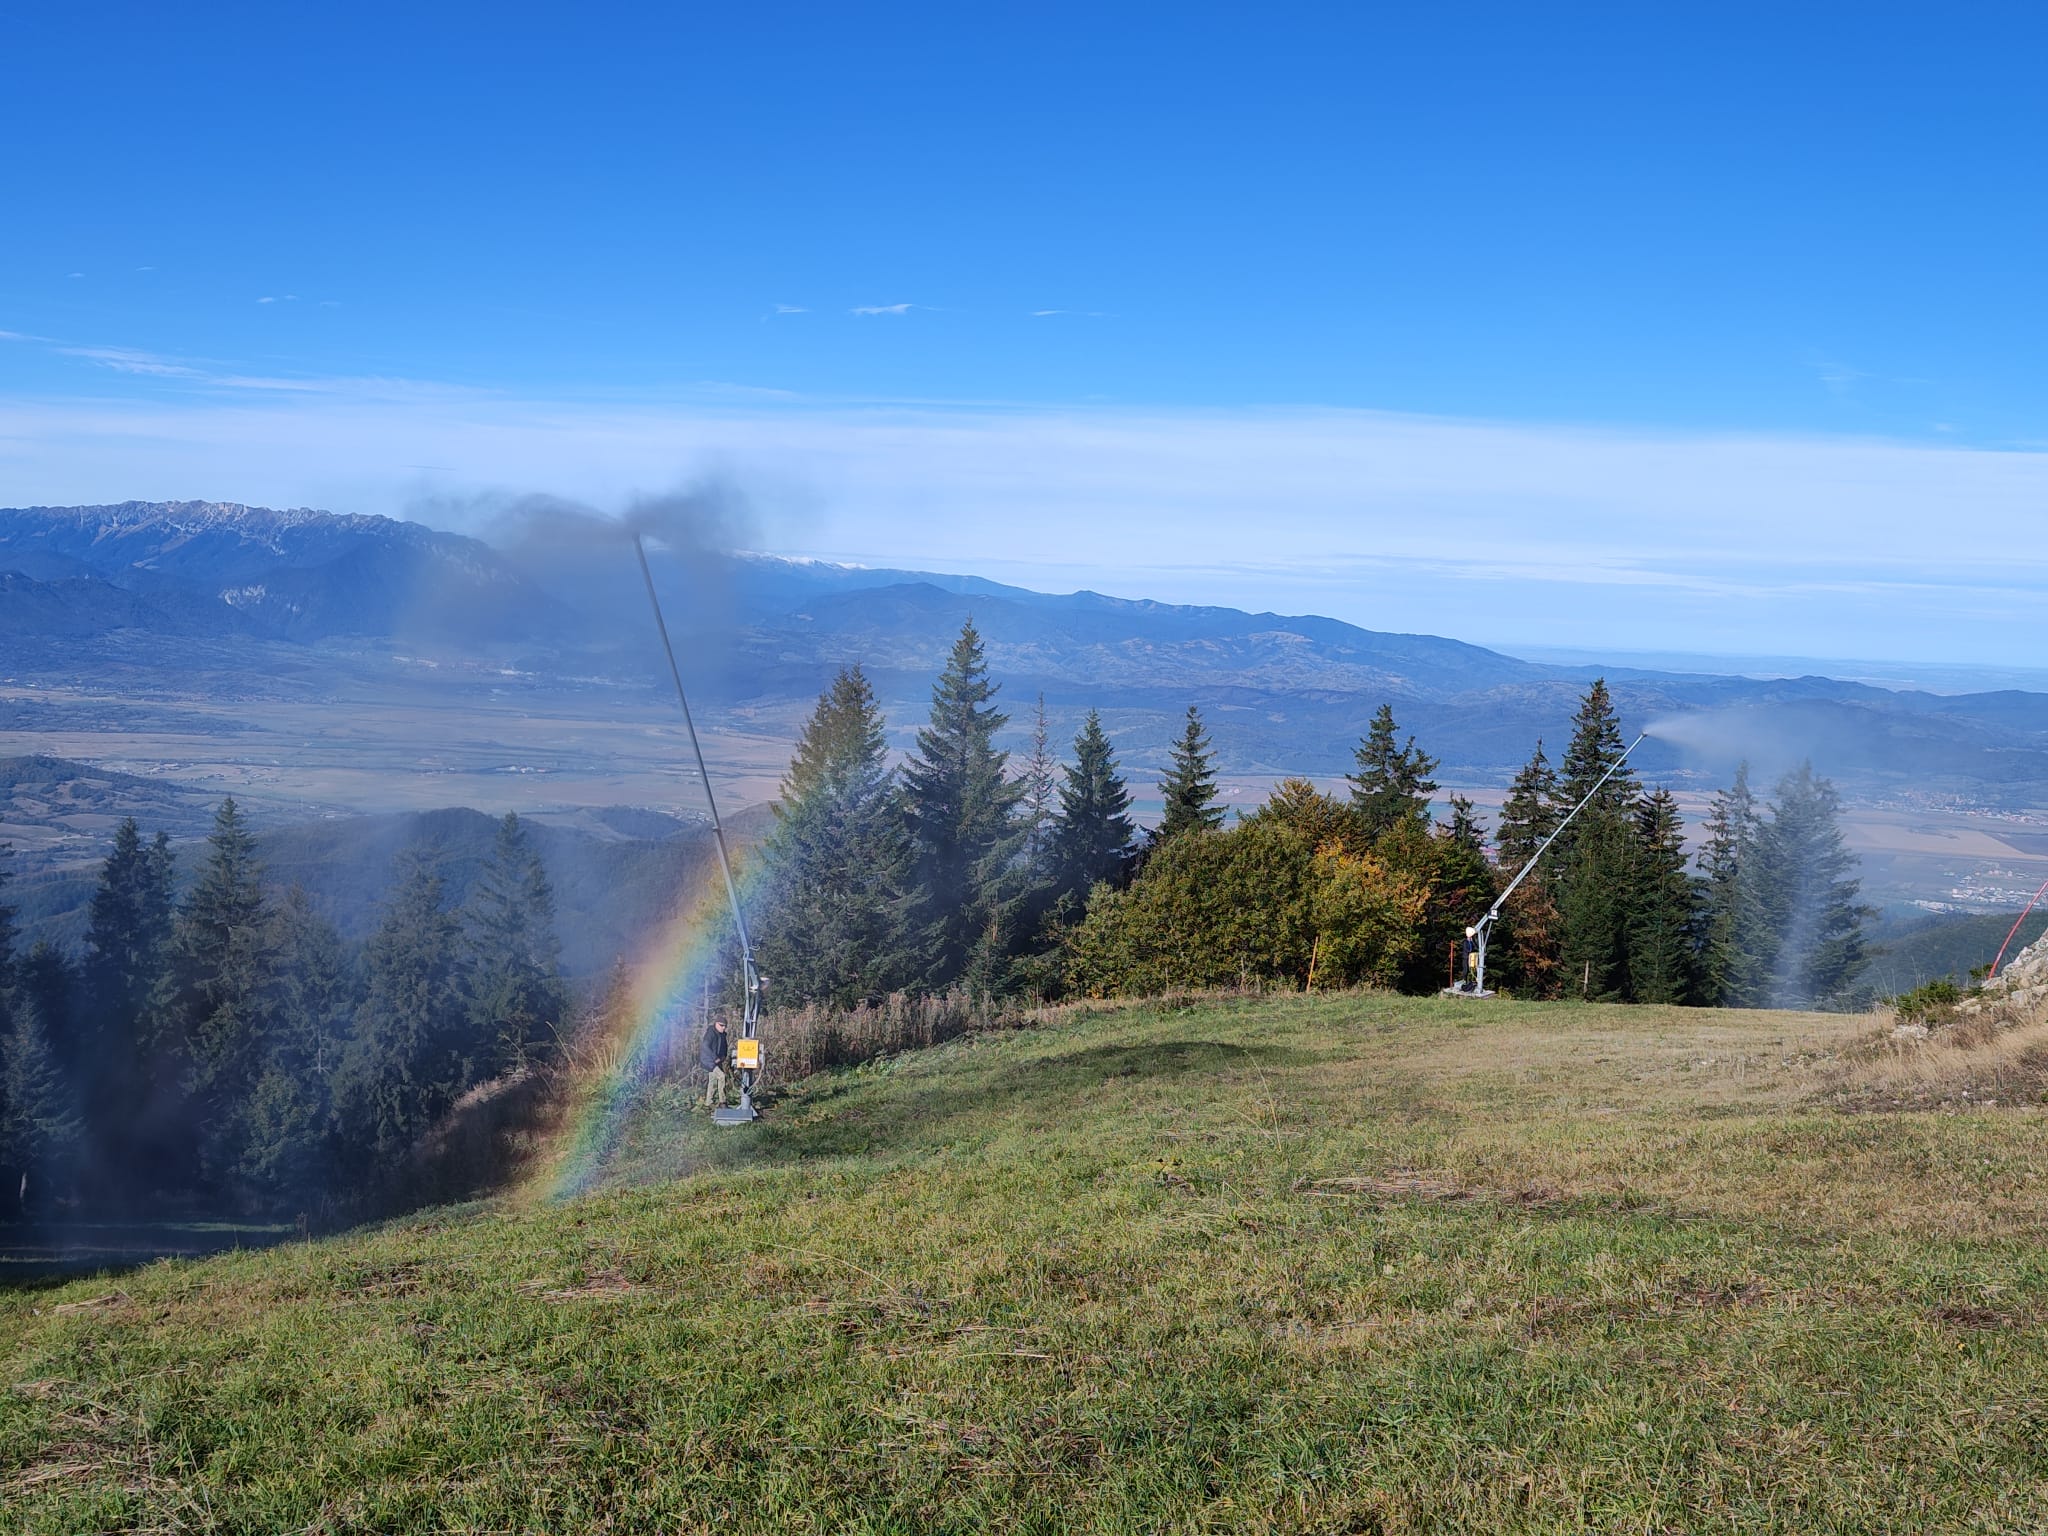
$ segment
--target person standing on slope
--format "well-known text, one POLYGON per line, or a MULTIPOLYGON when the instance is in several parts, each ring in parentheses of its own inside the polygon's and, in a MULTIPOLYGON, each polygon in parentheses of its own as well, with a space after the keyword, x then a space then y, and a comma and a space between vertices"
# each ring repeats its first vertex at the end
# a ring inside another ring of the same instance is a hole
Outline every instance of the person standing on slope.
POLYGON ((725 1105, 726 1090, 727 1028, 723 1017, 715 1017, 708 1026, 700 1042, 699 1059, 700 1066, 707 1074, 706 1107, 715 1109, 725 1105))

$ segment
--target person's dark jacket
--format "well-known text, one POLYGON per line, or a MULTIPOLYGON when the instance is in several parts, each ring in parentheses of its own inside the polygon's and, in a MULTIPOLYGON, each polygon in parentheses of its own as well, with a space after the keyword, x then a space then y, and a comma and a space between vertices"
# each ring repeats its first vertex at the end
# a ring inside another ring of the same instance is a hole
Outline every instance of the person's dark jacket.
POLYGON ((700 1043, 699 1058, 700 1069, 707 1071, 723 1066, 727 1050, 727 1033, 714 1025, 707 1027, 700 1043))

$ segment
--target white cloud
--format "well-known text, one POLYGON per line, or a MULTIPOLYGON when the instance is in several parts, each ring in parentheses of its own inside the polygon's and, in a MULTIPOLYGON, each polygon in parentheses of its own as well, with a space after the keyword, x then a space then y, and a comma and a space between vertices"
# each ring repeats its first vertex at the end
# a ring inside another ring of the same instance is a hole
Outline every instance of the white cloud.
POLYGON ((857 316, 904 316, 912 309, 929 307, 905 302, 886 305, 855 306, 850 312, 857 316))
POLYGON ((1571 645, 1985 661, 2034 645, 2048 609, 2048 545, 2038 537, 2039 508, 2048 502, 2048 455, 1838 437, 1628 431, 1336 410, 1128 410, 824 402, 709 385, 684 398, 522 399, 408 381, 247 379, 177 359, 102 347, 71 353, 135 377, 136 398, 116 402, 0 397, 0 476, 14 497, 53 502, 203 494, 264 503, 404 513, 421 464, 445 465, 456 486, 549 490, 603 505, 718 464, 747 483, 797 487, 782 499, 809 509, 768 525, 770 547, 879 565, 973 571, 1030 585, 1334 615, 1372 628, 1571 645))
POLYGON ((264 296, 256 299, 255 302, 259 305, 268 305, 273 304, 278 301, 272 296, 264 296))
POLYGON ((772 313, 776 315, 794 315, 809 313, 808 308, 783 303, 777 303, 772 306, 772 313))
POLYGON ((1108 318, 1107 312, 1093 311, 1083 311, 1064 309, 1038 309, 1030 312, 1031 317, 1037 318, 1067 316, 1090 318, 1108 318))
POLYGON ((87 275, 79 271, 74 271, 67 274, 68 279, 81 279, 87 275))

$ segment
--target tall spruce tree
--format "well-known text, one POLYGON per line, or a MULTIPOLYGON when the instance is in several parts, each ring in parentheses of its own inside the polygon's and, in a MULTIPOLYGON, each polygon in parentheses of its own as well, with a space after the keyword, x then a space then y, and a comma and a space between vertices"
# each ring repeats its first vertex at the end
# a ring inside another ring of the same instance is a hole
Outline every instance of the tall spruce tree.
MULTIPOLYGON (((1559 989, 1557 974, 1559 918, 1551 892, 1554 863, 1549 860, 1529 871, 1504 905, 1502 919, 1493 931, 1489 962, 1489 979, 1497 977, 1499 985, 1526 996, 1554 996, 1559 989)), ((1502 882, 1512 882, 1531 862, 1559 819, 1557 776, 1539 739, 1530 760, 1517 774, 1503 803, 1494 834, 1502 882)))
POLYGON ((1185 832, 1218 830, 1223 825, 1224 809, 1219 805, 1213 751, 1197 706, 1188 706, 1183 732, 1172 748, 1168 772, 1158 785, 1165 806, 1162 818, 1153 835, 1158 842, 1185 832))
POLYGON ((855 666, 842 670, 818 701, 804 728, 776 810, 777 823, 767 842, 768 882, 758 941, 759 961, 777 1001, 851 1006, 879 1000, 913 980, 918 960, 912 927, 911 848, 887 759, 883 717, 863 670, 855 666))
POLYGON ((1074 742, 1075 762, 1065 766, 1054 836, 1060 892, 1084 900, 1089 890, 1100 881, 1119 882, 1137 832, 1129 815, 1130 795, 1117 767, 1112 748, 1096 711, 1091 710, 1074 742))
POLYGON ((1438 786, 1432 776, 1439 763, 1420 750, 1411 734, 1404 745, 1397 745, 1397 730, 1391 704, 1382 703, 1355 753, 1356 770, 1347 776, 1352 786, 1351 799, 1368 841, 1373 841, 1402 826, 1426 828, 1429 822, 1429 801, 1438 786))
POLYGON ((1539 737, 1530 761, 1518 772, 1502 805, 1494 840, 1502 863, 1510 878, 1527 864, 1557 825, 1559 817, 1559 783, 1539 737))
POLYGON ((1775 939, 1763 901, 1762 816, 1749 783, 1749 764, 1739 764, 1732 786, 1717 793, 1705 823, 1707 834, 1699 860, 1704 881, 1702 925, 1701 990, 1706 1002, 1723 1007, 1762 1007, 1768 1001, 1770 975, 1775 959, 1775 939))
POLYGON ((1639 802, 1636 814, 1637 860, 1630 885, 1627 921, 1628 990, 1632 1002, 1675 1004, 1694 1001, 1697 993, 1697 952, 1700 916, 1698 886, 1689 871, 1682 816, 1669 790, 1661 787, 1639 802))
POLYGON ((144 1114, 160 1052, 175 1060, 155 1026, 154 1007, 167 986, 174 931, 173 861, 168 838, 161 832, 147 845, 133 817, 121 823, 90 902, 80 1017, 71 1063, 91 1141, 103 1155, 96 1171, 103 1183, 142 1161, 131 1139, 144 1114))
POLYGON ((1553 894, 1560 920, 1559 962, 1563 991, 1595 998, 1625 998, 1628 985, 1628 888, 1637 850, 1632 811, 1639 794, 1632 772, 1625 766, 1610 774, 1626 753, 1619 720, 1603 678, 1592 683, 1575 716, 1573 734, 1563 759, 1559 789, 1560 815, 1586 800, 1585 808, 1560 834, 1554 848, 1553 894))
POLYGON ((313 909, 303 889, 294 885, 278 905, 274 915, 272 984, 266 1004, 268 1053, 244 1106, 241 1152, 236 1171, 262 1206, 275 1211, 305 1210, 326 1187, 334 1151, 333 1080, 343 1058, 356 1001, 357 982, 351 957, 338 932, 313 909))
POLYGON ((176 917, 164 1017, 173 1045, 185 1063, 185 1087, 192 1101, 196 1175, 214 1182, 237 1161, 240 1109, 263 1053, 263 1000, 269 977, 269 926, 253 839, 230 796, 221 803, 209 838, 206 862, 176 917))
POLYGON ((903 767, 904 798, 915 849, 926 984, 939 989, 961 982, 978 991, 1000 987, 1017 934, 1020 906, 1028 888, 1016 864, 1025 833, 1014 818, 1022 790, 1004 777, 1008 754, 994 748, 994 737, 1008 720, 993 704, 998 688, 988 677, 982 639, 970 619, 965 624, 934 687, 929 724, 917 733, 916 752, 903 767))
POLYGON ((1773 1007, 1813 1007, 1841 1001, 1869 958, 1862 927, 1872 910, 1860 903, 1856 856, 1848 850, 1838 823, 1839 797, 1831 782, 1815 777, 1810 761, 1787 773, 1776 786, 1772 814, 1761 836, 1762 902, 1776 936, 1775 960, 1769 977, 1773 1007))
POLYGON ((1055 877, 1053 834, 1057 803, 1058 761, 1051 748, 1050 733, 1043 692, 1035 701, 1030 751, 1016 780, 1020 793, 1018 815, 1025 832, 1021 857, 1034 885, 1050 887, 1055 877))
POLYGON ((397 883, 388 898, 383 919, 364 951, 364 997, 335 1091, 358 1178, 369 1179, 401 1158, 468 1086, 469 1029, 460 960, 461 929, 458 917, 444 906, 442 881, 422 852, 414 848, 399 855, 397 883))
POLYGON ((484 1077, 518 1071, 554 1050, 569 1025, 567 988, 562 976, 553 895, 544 864, 517 814, 508 812, 499 825, 491 852, 472 891, 466 916, 474 1050, 484 1077))
POLYGON ((1458 793, 1454 793, 1447 798, 1451 816, 1443 829, 1444 835, 1454 844, 1471 853, 1484 856, 1486 841, 1484 828, 1476 813, 1474 805, 1470 798, 1458 793))

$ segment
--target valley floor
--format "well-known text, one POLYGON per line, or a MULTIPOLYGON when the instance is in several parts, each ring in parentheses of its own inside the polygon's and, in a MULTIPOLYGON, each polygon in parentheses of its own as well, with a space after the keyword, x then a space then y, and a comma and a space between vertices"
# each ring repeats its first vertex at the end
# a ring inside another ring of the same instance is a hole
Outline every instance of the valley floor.
POLYGON ((1344 996, 1142 1006, 971 1040, 800 1085, 757 1128, 713 1131, 677 1088, 657 1092, 632 1130, 608 1190, 565 1203, 510 1199, 332 1239, 0 1295, 0 1503, 8 1530, 459 1531, 2013 1531, 2048 1523, 2048 1112, 2037 1106, 1844 1113, 1832 1083, 1867 1019, 1344 996))

